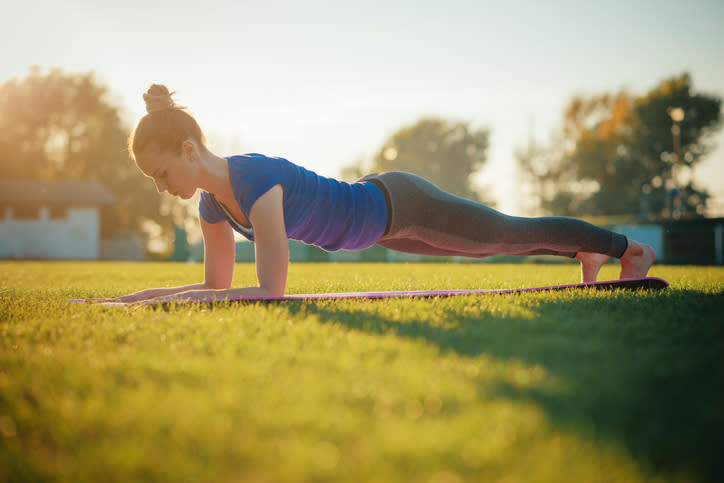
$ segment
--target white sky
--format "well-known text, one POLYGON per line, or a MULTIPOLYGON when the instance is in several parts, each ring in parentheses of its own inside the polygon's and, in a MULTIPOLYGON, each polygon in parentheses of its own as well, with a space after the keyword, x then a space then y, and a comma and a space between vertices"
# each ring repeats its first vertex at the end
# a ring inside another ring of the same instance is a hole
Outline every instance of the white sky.
MULTIPOLYGON (((221 155, 255 151, 284 157, 324 175, 338 176, 341 168, 363 157, 371 157, 390 134, 426 115, 471 122, 472 126, 491 128, 488 165, 476 179, 494 192, 503 211, 514 212, 521 210, 513 150, 527 142, 532 124, 537 139, 546 142, 560 121, 564 105, 575 94, 594 94, 626 87, 636 94, 644 93, 665 78, 690 71, 697 91, 724 96, 724 0, 625 0, 589 2, 567 0, 321 1, 128 0, 121 6, 102 0, 15 1, 0 17, 0 81, 25 76, 29 65, 58 66, 69 72, 95 71, 116 97, 130 128, 145 110, 141 96, 150 83, 159 82, 179 91, 177 101, 189 107, 210 139, 212 150, 221 155)), ((718 135, 720 148, 697 169, 696 177, 718 197, 724 211, 724 135, 718 135)))

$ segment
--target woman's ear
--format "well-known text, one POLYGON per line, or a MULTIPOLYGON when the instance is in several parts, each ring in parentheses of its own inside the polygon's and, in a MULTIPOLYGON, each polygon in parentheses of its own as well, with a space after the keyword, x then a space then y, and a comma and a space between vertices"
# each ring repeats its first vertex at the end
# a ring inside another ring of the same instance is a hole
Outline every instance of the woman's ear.
POLYGON ((196 147, 192 140, 187 140, 182 143, 182 151, 186 156, 188 160, 192 161, 198 161, 198 155, 196 147))

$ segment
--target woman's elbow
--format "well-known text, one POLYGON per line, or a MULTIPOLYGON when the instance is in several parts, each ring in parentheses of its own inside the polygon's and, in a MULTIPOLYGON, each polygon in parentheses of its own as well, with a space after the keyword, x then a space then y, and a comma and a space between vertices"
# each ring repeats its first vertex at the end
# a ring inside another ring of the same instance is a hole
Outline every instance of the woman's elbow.
POLYGON ((265 296, 280 297, 284 295, 285 291, 286 281, 285 279, 275 280, 263 280, 265 279, 259 281, 259 288, 263 291, 265 296))
POLYGON ((285 292, 285 288, 283 284, 279 286, 267 287, 263 287, 269 294, 270 296, 275 297, 280 297, 284 296, 285 292))
POLYGON ((207 289, 214 290, 229 290, 231 287, 231 282, 217 281, 205 281, 204 284, 205 285, 207 289))

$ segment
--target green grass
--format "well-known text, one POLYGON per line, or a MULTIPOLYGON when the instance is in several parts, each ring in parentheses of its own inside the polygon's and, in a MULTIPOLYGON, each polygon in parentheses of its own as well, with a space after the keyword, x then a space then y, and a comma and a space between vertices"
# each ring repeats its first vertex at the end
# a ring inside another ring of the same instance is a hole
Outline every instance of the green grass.
MULTIPOLYGON (((718 478, 724 435, 724 268, 656 266, 651 274, 671 281, 671 288, 658 292, 572 292, 458 297, 445 299, 319 302, 130 309, 68 304, 68 298, 115 295, 142 288, 195 282, 203 278, 201 265, 112 263, 4 262, 0 264, 0 481, 210 481, 433 481, 704 481, 718 478)), ((290 267, 288 293, 372 290, 518 287, 577 282, 575 265, 520 265, 454 264, 396 265, 297 264, 290 267)), ((238 265, 234 286, 253 282, 253 266, 238 265)), ((601 278, 616 278, 617 266, 607 265, 601 278)))

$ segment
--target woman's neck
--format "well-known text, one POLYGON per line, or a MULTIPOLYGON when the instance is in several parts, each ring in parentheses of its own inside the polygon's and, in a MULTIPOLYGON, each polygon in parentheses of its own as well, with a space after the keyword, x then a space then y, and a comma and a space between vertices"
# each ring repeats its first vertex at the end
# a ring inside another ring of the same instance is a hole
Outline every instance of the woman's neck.
POLYGON ((198 154, 202 165, 202 169, 199 188, 220 197, 224 198, 232 195, 232 190, 229 175, 227 159, 218 156, 207 150, 198 154))

